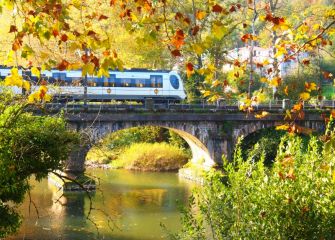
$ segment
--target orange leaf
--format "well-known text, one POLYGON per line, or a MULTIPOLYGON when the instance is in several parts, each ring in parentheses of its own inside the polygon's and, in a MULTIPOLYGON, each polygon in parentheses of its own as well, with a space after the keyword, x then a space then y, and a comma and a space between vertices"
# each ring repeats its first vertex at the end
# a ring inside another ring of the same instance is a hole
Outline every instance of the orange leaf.
POLYGON ((230 10, 229 8, 229 12, 235 12, 236 10, 236 9, 235 5, 231 5, 230 10))
POLYGON ((219 13, 220 13, 224 10, 223 9, 219 4, 215 4, 212 8, 212 12, 219 13))
POLYGON ((87 36, 92 36, 93 38, 96 34, 97 33, 91 30, 89 32, 88 30, 87 36))
POLYGON ((288 86, 286 86, 284 90, 285 95, 288 96, 288 86))
POLYGON ((57 66, 57 70, 58 68, 61 72, 62 71, 66 70, 69 65, 69 61, 68 63, 67 61, 63 59, 61 63, 57 66))
POLYGON ((179 20, 184 18, 183 14, 179 12, 178 11, 175 15, 175 20, 179 20))
POLYGON ((323 72, 323 75, 325 79, 329 79, 333 76, 332 73, 328 72, 323 72))
POLYGON ((187 77, 189 78, 194 72, 194 67, 192 63, 187 63, 186 65, 186 69, 187 77))
POLYGON ((172 49, 171 54, 175 57, 180 57, 181 56, 181 52, 177 49, 173 50, 172 49))
POLYGON ((184 38, 185 38, 183 30, 179 29, 176 32, 175 36, 174 34, 172 41, 171 39, 171 43, 177 48, 175 49, 180 49, 181 46, 184 45, 184 38))
POLYGON ((66 42, 68 40, 68 36, 66 34, 62 34, 61 39, 61 41, 66 42))
POLYGON ((201 28, 197 25, 193 27, 192 30, 192 35, 195 36, 197 34, 200 29, 201 28))
POLYGON ((293 106, 292 112, 293 111, 294 112, 302 110, 303 106, 301 102, 298 103, 293 106))
POLYGON ((248 39, 253 40, 257 40, 257 37, 251 34, 244 34, 241 38, 241 39, 243 42, 247 42, 250 40, 248 39))
POLYGON ((99 15, 101 16, 97 19, 100 21, 103 20, 108 19, 108 17, 102 14, 103 15, 99 15))
POLYGON ((15 32, 19 31, 18 30, 16 26, 17 25, 11 25, 10 28, 9 33, 15 32))
POLYGON ((196 18, 199 20, 203 20, 201 19, 205 18, 206 14, 207 13, 203 11, 199 11, 199 9, 196 13, 196 18))
POLYGON ((302 60, 302 63, 305 65, 309 65, 310 63, 310 59, 305 58, 305 59, 302 60))
POLYGON ((53 29, 52 32, 53 36, 55 37, 59 35, 59 31, 57 29, 53 29))

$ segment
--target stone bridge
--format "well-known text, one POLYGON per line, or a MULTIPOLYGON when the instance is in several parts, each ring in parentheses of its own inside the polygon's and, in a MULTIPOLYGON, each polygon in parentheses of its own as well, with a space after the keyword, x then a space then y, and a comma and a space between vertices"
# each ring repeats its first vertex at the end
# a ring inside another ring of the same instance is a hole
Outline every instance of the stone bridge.
MULTIPOLYGON (((88 113, 67 114, 66 117, 71 128, 81 132, 89 140, 79 146, 71 155, 67 163, 66 172, 84 172, 84 163, 86 155, 92 145, 109 134, 116 131, 128 128, 144 126, 158 126, 172 130, 181 136, 189 145, 193 155, 191 161, 197 163, 201 162, 205 169, 222 164, 222 155, 225 155, 230 160, 234 147, 239 137, 248 135, 263 128, 267 128, 283 124, 283 115, 279 113, 274 113, 262 119, 258 119, 251 115, 248 116, 244 113, 228 113, 222 112, 218 113, 170 112, 116 112, 94 113, 86 112, 88 113)), ((318 131, 324 131, 325 127, 324 120, 316 113, 306 113, 305 119, 297 123, 301 125, 318 131)))

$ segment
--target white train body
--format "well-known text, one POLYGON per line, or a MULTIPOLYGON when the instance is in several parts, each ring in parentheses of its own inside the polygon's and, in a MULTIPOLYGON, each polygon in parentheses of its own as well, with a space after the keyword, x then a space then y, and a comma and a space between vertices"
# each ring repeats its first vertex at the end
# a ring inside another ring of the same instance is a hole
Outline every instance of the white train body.
MULTIPOLYGON (((109 71, 110 77, 105 77, 87 76, 87 98, 91 100, 143 100, 147 98, 159 99, 161 100, 165 99, 182 100, 186 97, 182 81, 178 73, 174 71, 158 71, 144 70, 109 71)), ((41 79, 48 81, 49 93, 56 98, 66 98, 68 99, 79 100, 83 99, 84 93, 84 88, 83 84, 84 78, 81 71, 66 71, 52 70, 50 71, 43 71, 41 74, 41 79)), ((19 73, 22 74, 25 79, 29 79, 33 82, 31 91, 36 90, 38 81, 37 77, 31 75, 30 71, 25 71, 19 70, 19 73)), ((0 77, 3 78, 11 73, 9 68, 0 68, 0 77)), ((15 88, 15 92, 21 90, 15 88)))

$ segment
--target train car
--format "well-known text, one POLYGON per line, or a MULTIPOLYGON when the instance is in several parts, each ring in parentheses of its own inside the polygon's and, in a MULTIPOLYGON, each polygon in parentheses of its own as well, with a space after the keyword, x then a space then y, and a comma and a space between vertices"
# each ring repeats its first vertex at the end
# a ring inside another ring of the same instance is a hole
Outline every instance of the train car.
MULTIPOLYGON (((186 96, 181 78, 178 73, 174 71, 158 70, 134 69, 120 71, 109 71, 110 77, 87 76, 87 99, 93 101, 118 100, 129 100, 142 101, 148 98, 156 100, 183 100, 186 96)), ((84 78, 81 71, 67 71, 52 70, 41 72, 41 79, 47 80, 49 87, 49 92, 56 99, 82 100, 84 95, 84 78)), ((32 83, 32 91, 38 87, 36 83, 40 80, 35 76, 31 75, 30 71, 21 70, 19 71, 25 79, 29 79, 32 83)), ((11 73, 9 68, 0 68, 0 76, 3 78, 11 73)))

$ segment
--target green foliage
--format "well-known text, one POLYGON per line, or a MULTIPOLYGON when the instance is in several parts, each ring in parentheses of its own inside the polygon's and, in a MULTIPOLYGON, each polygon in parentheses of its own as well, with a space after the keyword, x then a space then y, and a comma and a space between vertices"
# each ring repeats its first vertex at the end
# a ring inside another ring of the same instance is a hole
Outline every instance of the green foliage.
POLYGON ((67 130, 64 119, 57 117, 48 117, 34 116, 30 113, 24 112, 26 106, 19 103, 15 104, 7 99, 3 99, 6 101, 0 104, 0 207, 0 238, 16 231, 19 226, 20 220, 19 216, 16 212, 14 207, 23 201, 25 195, 30 188, 28 180, 33 174, 38 181, 45 177, 49 172, 62 169, 63 160, 67 159, 70 150, 73 143, 77 142, 77 136, 73 133, 67 130), (8 206, 8 202, 13 203, 8 206))
MULTIPOLYGON (((302 69, 294 71, 293 71, 287 76, 283 80, 285 84, 281 85, 278 90, 278 96, 282 98, 287 98, 295 100, 299 99, 299 95, 305 90, 305 83, 320 83, 320 73, 318 69, 314 67, 310 67, 306 66, 304 67, 299 67, 302 69), (287 85, 288 89, 288 95, 286 95, 284 89, 287 85)), ((318 92, 313 92, 310 94, 316 96, 318 92)))
POLYGON ((258 163, 249 155, 247 159, 243 158, 240 147, 236 152, 233 162, 226 162, 224 166, 224 174, 217 171, 208 174, 205 185, 194 193, 189 207, 183 215, 183 230, 173 239, 291 239, 333 239, 335 234, 334 226, 335 222, 335 191, 334 187, 335 175, 335 158, 333 154, 335 147, 335 135, 331 133, 331 139, 321 147, 319 142, 314 136, 309 142, 307 150, 305 150, 302 138, 295 136, 284 137, 278 148, 278 153, 272 168, 268 169, 263 163, 264 155, 258 163))
MULTIPOLYGON (((281 141, 281 138, 285 136, 287 137, 290 134, 286 131, 275 130, 274 128, 265 128, 267 129, 262 129, 253 133, 248 135, 247 137, 242 140, 240 145, 243 159, 244 158, 245 160, 248 156, 253 158, 254 161, 259 161, 263 156, 264 160, 264 164, 267 166, 271 166, 276 158, 277 154, 277 151, 281 141)), ((310 135, 301 135, 302 142, 305 150, 307 149, 308 143, 310 139, 310 135)))
POLYGON ((188 159, 188 155, 179 148, 175 146, 172 146, 166 143, 138 143, 132 145, 123 152, 115 162, 111 164, 117 164, 117 166, 122 167, 127 169, 147 171, 167 171, 176 170, 182 167, 186 163, 188 159))
POLYGON ((184 87, 187 94, 187 102, 192 103, 192 102, 196 102, 200 99, 202 99, 202 97, 199 89, 200 89, 203 84, 204 78, 204 76, 202 76, 199 74, 195 73, 189 77, 186 76, 186 74, 182 74, 182 79, 184 79, 184 87))

